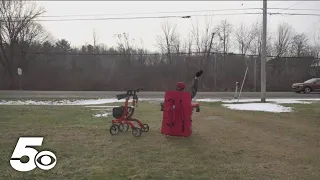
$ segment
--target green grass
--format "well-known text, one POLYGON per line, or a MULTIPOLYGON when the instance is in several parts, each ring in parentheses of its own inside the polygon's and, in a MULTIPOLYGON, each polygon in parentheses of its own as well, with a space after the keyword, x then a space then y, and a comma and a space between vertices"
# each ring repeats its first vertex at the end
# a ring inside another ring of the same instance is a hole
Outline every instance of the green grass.
POLYGON ((92 115, 97 112, 84 107, 74 106, 0 106, 0 144, 0 179, 11 180, 19 179, 82 180, 88 179, 98 180, 102 179, 111 180, 135 179, 139 180, 148 179, 184 179, 188 180, 237 179, 277 179, 290 180, 301 179, 316 180, 320 179, 320 111, 319 104, 303 105, 287 105, 296 108, 294 113, 275 113, 233 111, 221 107, 220 103, 201 103, 201 112, 193 114, 193 134, 190 138, 174 137, 167 138, 160 133, 162 113, 158 104, 140 102, 136 112, 135 117, 150 125, 150 131, 137 138, 132 136, 131 131, 112 136, 108 133, 112 118, 96 118, 92 115), (19 136, 45 136, 42 147, 36 149, 53 151, 57 157, 57 163, 55 167, 47 172, 37 169, 26 173, 17 172, 11 168, 9 161, 19 136))

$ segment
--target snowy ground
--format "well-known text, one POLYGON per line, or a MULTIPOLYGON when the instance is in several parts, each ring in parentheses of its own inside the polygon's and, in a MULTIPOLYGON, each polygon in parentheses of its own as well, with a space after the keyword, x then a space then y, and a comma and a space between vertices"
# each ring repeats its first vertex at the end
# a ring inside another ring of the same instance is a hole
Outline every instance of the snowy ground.
MULTIPOLYGON (((267 101, 271 103, 286 104, 310 104, 316 101, 320 101, 320 98, 314 98, 294 99, 276 99, 272 98, 272 99, 267 98, 267 101)), ((197 99, 197 101, 202 102, 214 102, 231 103, 238 103, 259 102, 262 100, 258 99, 228 99, 230 100, 224 99, 197 99)))
POLYGON ((291 112, 293 111, 291 107, 285 107, 281 105, 277 104, 267 103, 244 103, 242 104, 223 104, 222 106, 226 107, 233 110, 238 110, 255 111, 272 112, 276 113, 285 112, 291 112))
POLYGON ((95 114, 94 117, 106 117, 110 115, 112 113, 102 113, 98 114, 95 114))
POLYGON ((7 101, 3 100, 0 101, 0 105, 95 105, 104 104, 108 103, 121 102, 116 99, 92 99, 90 100, 73 100, 75 101, 68 100, 50 101, 45 101, 27 100, 24 101, 20 100, 11 100, 7 101))
MULTIPOLYGON (((67 100, 51 101, 47 101, 27 100, 24 101, 20 100, 8 100, 10 101, 4 100, 0 100, 0 105, 83 105, 98 105, 112 103, 120 102, 124 102, 124 100, 118 100, 114 98, 109 98, 111 99, 94 99, 74 100, 67 100)), ((164 99, 160 98, 142 98, 138 100, 141 101, 161 101, 164 99)), ((93 107, 95 106, 90 106, 93 107)))
MULTIPOLYGON (((290 112, 294 110, 292 108, 288 107, 281 106, 281 104, 310 104, 316 101, 320 101, 320 98, 314 98, 310 99, 304 98, 306 99, 267 99, 267 103, 259 103, 261 99, 200 99, 195 99, 195 101, 202 102, 223 102, 222 106, 230 109, 237 110, 263 111, 268 112, 276 112, 274 113, 283 112, 290 112)), ((18 100, 15 101, 11 100, 8 101, 4 100, 0 100, 0 105, 59 105, 57 106, 65 105, 69 105, 84 106, 90 108, 93 110, 101 110, 101 113, 93 116, 98 117, 104 117, 109 116, 114 106, 108 106, 104 105, 117 102, 124 102, 124 100, 119 100, 110 98, 112 99, 100 99, 72 100, 46 101, 24 100, 26 101, 18 100)), ((142 98, 138 101, 159 102, 163 101, 163 98, 142 98)))
POLYGON ((267 99, 267 103, 260 103, 261 99, 232 99, 228 100, 218 99, 198 99, 198 101, 207 102, 220 102, 225 103, 221 106, 234 110, 255 111, 270 112, 276 113, 287 112, 292 112, 294 108, 282 106, 281 104, 311 104, 315 102, 320 101, 320 98, 308 98, 310 99, 304 98, 306 99, 267 99))

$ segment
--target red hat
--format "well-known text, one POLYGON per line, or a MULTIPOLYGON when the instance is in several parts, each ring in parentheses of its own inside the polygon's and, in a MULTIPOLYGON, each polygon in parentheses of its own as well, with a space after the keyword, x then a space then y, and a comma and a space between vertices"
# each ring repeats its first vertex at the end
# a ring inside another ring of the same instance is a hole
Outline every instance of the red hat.
POLYGON ((178 82, 176 86, 177 90, 184 90, 185 88, 185 84, 182 82, 178 82))

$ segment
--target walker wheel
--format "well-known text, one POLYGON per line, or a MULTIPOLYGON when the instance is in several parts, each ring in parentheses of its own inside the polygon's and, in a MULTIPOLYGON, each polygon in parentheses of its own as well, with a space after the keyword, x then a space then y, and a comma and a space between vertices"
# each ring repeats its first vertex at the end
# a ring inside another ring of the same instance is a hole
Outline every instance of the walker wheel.
POLYGON ((109 132, 110 132, 111 135, 118 135, 120 130, 119 125, 115 124, 113 124, 110 128, 109 132))
POLYGON ((142 132, 141 133, 141 129, 139 128, 137 128, 133 127, 132 130, 132 135, 135 137, 140 137, 142 132))
POLYGON ((128 131, 129 127, 129 126, 130 125, 123 123, 119 125, 119 129, 121 133, 122 132, 128 131))
POLYGON ((143 124, 144 128, 143 126, 143 132, 148 132, 149 131, 149 127, 148 124, 143 124))

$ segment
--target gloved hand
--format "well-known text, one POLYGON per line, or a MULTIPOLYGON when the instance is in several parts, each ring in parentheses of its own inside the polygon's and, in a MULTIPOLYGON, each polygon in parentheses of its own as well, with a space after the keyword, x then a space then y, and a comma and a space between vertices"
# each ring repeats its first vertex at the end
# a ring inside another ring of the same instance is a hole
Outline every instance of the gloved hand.
POLYGON ((203 70, 201 70, 197 72, 195 76, 197 79, 199 77, 203 74, 203 70))

